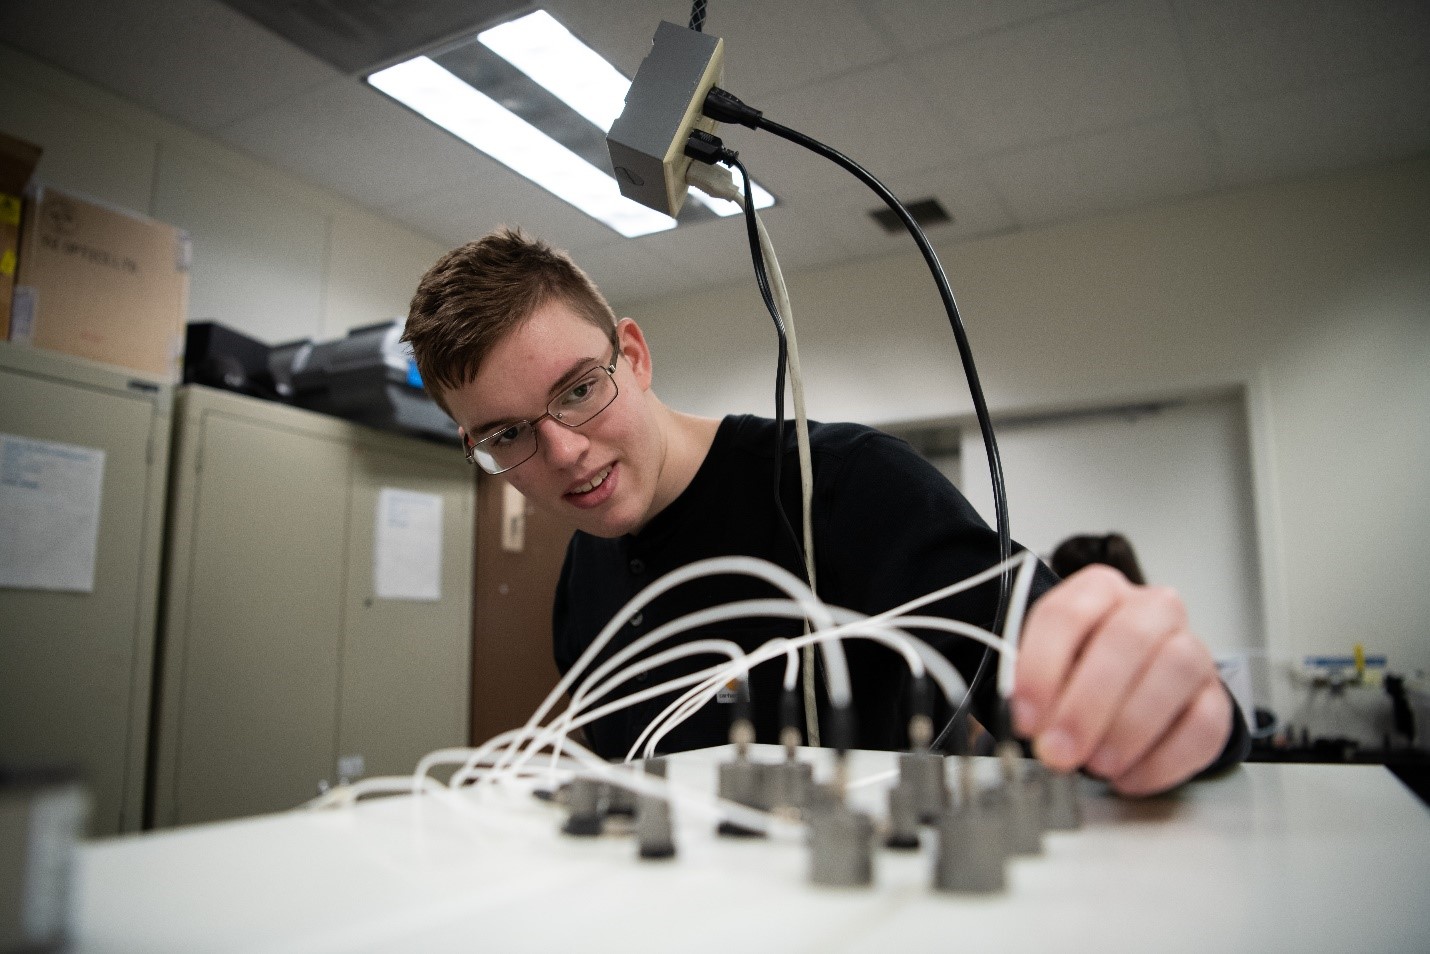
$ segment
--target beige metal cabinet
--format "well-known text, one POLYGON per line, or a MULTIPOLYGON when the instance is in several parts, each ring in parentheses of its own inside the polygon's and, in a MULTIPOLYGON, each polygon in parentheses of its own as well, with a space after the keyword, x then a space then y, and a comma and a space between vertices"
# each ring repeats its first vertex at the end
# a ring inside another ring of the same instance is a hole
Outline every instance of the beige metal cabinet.
MULTIPOLYGON (((92 588, 48 589, 55 581, 43 578, 0 588, 0 758, 28 762, 65 762, 79 766, 91 798, 90 832, 102 835, 139 829, 142 819, 172 393, 169 387, 109 367, 43 351, 0 343, 0 434, 6 435, 7 473, 1 480, 21 480, 19 455, 60 454, 71 448, 101 470, 92 588)), ((0 514, 0 531, 10 536, 6 559, 16 559, 15 542, 26 529, 42 533, 47 514, 7 493, 8 512, 0 514)), ((61 456, 46 478, 54 485, 49 501, 59 508, 92 508, 95 499, 66 486, 61 456)))
POLYGON ((153 820, 159 827, 293 808, 342 775, 400 774, 411 770, 420 756, 437 747, 465 744, 469 692, 471 555, 475 484, 457 449, 360 427, 328 416, 196 386, 178 389, 161 651, 153 820), (430 600, 380 598, 375 589, 374 558, 379 497, 384 487, 441 501, 440 599, 430 600))

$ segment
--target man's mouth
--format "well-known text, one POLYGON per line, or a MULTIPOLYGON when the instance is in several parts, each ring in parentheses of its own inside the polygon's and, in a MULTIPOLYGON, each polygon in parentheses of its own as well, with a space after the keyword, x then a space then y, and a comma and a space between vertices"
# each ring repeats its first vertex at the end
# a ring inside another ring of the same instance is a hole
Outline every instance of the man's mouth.
POLYGON ((589 481, 567 492, 570 494, 577 495, 585 495, 603 484, 611 472, 611 468, 607 467, 600 471, 589 481))

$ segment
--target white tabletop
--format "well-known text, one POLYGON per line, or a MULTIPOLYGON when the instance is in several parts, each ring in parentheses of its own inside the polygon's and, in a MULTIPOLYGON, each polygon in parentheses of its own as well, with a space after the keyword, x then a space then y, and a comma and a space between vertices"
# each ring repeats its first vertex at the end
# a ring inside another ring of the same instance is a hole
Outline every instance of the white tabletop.
MULTIPOLYGON (((716 837, 707 821, 682 814, 677 820, 678 858, 662 862, 638 861, 630 837, 578 839, 558 834, 562 811, 522 793, 462 794, 456 805, 440 798, 384 797, 343 809, 295 812, 89 843, 80 852, 79 952, 468 952, 879 952, 901 950, 1375 952, 1430 950, 1430 812, 1385 769, 1373 766, 1247 764, 1221 778, 1193 783, 1171 796, 1139 801, 1120 800, 1086 779, 1083 829, 1045 835, 1042 855, 1011 861, 1007 891, 991 897, 955 896, 931 890, 932 838, 916 853, 877 852, 873 888, 831 889, 808 884, 808 851, 798 838, 743 840, 716 837)), ((714 790, 715 765, 730 753, 717 749, 674 757, 671 781, 714 790)), ((860 753, 851 758, 852 779, 876 777, 893 764, 889 753, 860 753)), ((857 788, 851 797, 882 815, 886 780, 857 788)), ((775 761, 777 752, 760 748, 756 757, 775 761)), ((978 767, 992 780, 994 764, 978 767)))

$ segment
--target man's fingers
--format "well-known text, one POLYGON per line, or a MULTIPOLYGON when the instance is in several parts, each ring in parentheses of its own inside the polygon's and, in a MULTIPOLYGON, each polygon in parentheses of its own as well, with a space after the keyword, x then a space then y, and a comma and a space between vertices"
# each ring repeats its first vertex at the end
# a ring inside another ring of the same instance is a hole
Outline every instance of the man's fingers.
POLYGON ((1015 670, 1015 689, 1012 705, 1015 728, 1024 737, 1035 737, 1047 727, 1056 707, 1061 690, 1085 643, 1101 622, 1134 588, 1119 572, 1105 566, 1091 565, 1074 574, 1044 595, 1033 607, 1023 628, 1015 670))
MULTIPOLYGON (((1064 772, 1084 765, 1103 744, 1138 683, 1172 635, 1186 627, 1184 606, 1175 592, 1165 588, 1141 587, 1125 593, 1114 611, 1099 622, 1094 632, 1083 640, 1083 650, 1059 692, 1053 712, 1043 731, 1034 737, 1034 752, 1049 766, 1064 772)), ((1179 700, 1174 712, 1182 708, 1179 700)))
POLYGON ((1105 778, 1117 778, 1142 759, 1215 675, 1215 666, 1209 652, 1189 631, 1181 629, 1163 642, 1122 705, 1105 735, 1085 764, 1088 770, 1105 778))
POLYGON ((1121 794, 1131 796, 1150 795, 1165 791, 1185 781, 1214 761, 1225 744, 1231 721, 1231 704, 1228 694, 1217 679, 1211 678, 1172 727, 1141 760, 1125 773, 1109 780, 1115 790, 1121 794))

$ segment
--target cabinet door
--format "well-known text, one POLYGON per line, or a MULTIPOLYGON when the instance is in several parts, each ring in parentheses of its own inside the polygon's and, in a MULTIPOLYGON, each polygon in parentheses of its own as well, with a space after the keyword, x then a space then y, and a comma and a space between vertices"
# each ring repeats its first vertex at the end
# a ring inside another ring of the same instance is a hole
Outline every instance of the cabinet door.
POLYGON ((173 715, 165 720, 173 753, 171 794, 155 793, 159 824, 196 822, 291 808, 316 795, 319 780, 330 778, 335 756, 339 655, 350 448, 348 444, 247 416, 204 409, 185 423, 197 429, 196 453, 183 455, 195 471, 179 476, 192 490, 177 505, 190 514, 188 539, 176 540, 169 559, 184 561, 183 592, 171 594, 166 664, 180 669, 165 676, 166 692, 176 693, 173 715))
POLYGON ((360 756, 363 775, 388 775, 410 773, 421 756, 437 748, 466 745, 470 647, 471 559, 475 490, 470 468, 453 452, 451 461, 433 460, 430 454, 411 453, 415 441, 394 439, 389 450, 377 448, 377 441, 357 448, 353 458, 348 556, 349 571, 345 604, 339 755, 350 772, 360 756), (441 502, 440 598, 433 600, 379 598, 375 591, 374 565, 380 492, 385 488, 418 493, 441 502))
POLYGON ((87 592, 0 588, 0 757, 28 762, 60 762, 78 765, 91 798, 90 831, 101 836, 138 828, 141 822, 164 482, 167 458, 170 393, 167 388, 130 389, 124 376, 69 366, 50 356, 13 353, 0 362, 0 434, 102 450, 104 457, 93 590, 87 592))

